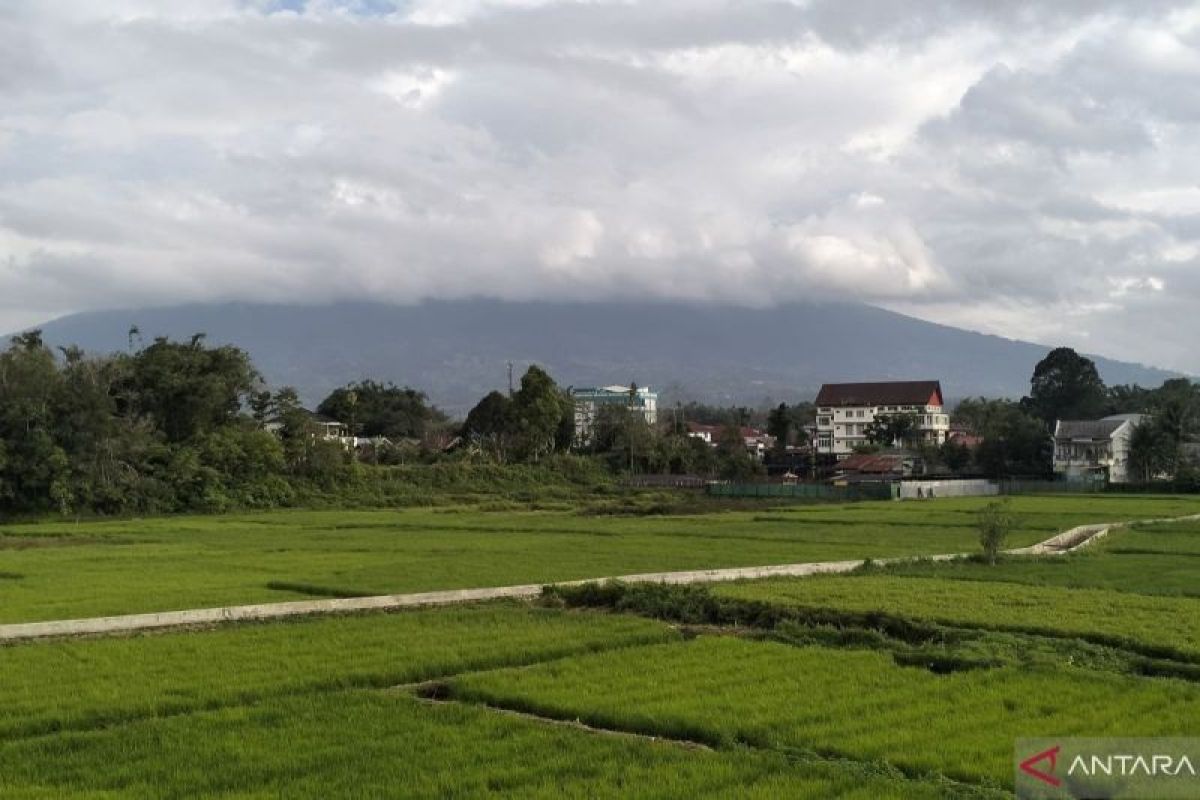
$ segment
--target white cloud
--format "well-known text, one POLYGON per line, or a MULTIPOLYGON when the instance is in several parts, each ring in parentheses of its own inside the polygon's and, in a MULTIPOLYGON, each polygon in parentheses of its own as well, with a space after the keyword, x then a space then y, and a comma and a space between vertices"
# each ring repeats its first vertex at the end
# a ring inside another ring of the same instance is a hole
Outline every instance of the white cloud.
POLYGON ((555 0, 205 0, 9 1, 0 13, 0 327, 27 324, 32 309, 48 314, 108 306, 227 299, 311 300, 336 296, 409 301, 426 297, 658 297, 765 304, 818 297, 859 299, 990 332, 1067 343, 1200 372, 1200 356, 1170 338, 1195 339, 1200 276, 1200 14, 1184 1, 880 3, 874 0, 815 0, 796 4, 694 0, 571 2, 555 0))

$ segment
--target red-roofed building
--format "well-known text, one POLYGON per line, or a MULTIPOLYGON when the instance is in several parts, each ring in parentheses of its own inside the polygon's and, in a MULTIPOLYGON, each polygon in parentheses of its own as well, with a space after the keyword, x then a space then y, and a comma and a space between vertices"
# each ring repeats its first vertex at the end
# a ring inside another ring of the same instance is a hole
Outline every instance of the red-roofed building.
POLYGON ((911 476, 920 471, 921 458, 914 453, 902 451, 896 452, 868 453, 853 454, 839 461, 834 469, 834 481, 853 480, 873 480, 894 479, 911 476))
MULTIPOLYGON (((757 429, 746 426, 740 426, 739 431, 745 447, 750 454, 760 460, 773 444, 774 438, 757 429)), ((726 426, 716 425, 707 425, 699 423, 687 422, 688 435, 702 440, 715 448, 719 443, 722 432, 726 426)))
POLYGON ((845 383, 823 385, 817 397, 817 453, 845 458, 854 452, 855 448, 868 443, 867 428, 879 418, 905 414, 913 416, 916 422, 915 444, 941 445, 946 439, 949 429, 949 416, 945 412, 942 390, 939 381, 903 381, 899 382, 845 383))

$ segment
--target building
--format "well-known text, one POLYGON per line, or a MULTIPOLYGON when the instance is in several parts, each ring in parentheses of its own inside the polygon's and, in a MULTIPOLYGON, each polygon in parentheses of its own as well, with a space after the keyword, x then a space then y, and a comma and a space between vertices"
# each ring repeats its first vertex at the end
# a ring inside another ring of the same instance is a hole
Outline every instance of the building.
POLYGON ((603 387, 572 388, 570 391, 574 404, 575 437, 578 444, 590 444, 595 423, 601 408, 608 406, 624 407, 641 414, 649 426, 657 423, 657 394, 646 387, 638 387, 634 384, 628 387, 619 385, 603 387))
MULTIPOLYGON (((349 425, 306 409, 300 410, 308 419, 313 438, 323 441, 337 441, 347 448, 354 448, 361 442, 369 441, 352 435, 349 425)), ((269 421, 262 427, 266 430, 279 436, 283 428, 283 421, 277 418, 269 421)))
POLYGON ((941 445, 946 440, 949 430, 949 415, 945 413, 943 396, 939 381, 906 381, 900 382, 846 383, 823 385, 816 399, 817 413, 816 447, 819 454, 836 456, 839 460, 852 454, 856 447, 868 444, 867 427, 880 418, 905 414, 913 415, 916 422, 915 436, 911 442, 888 444, 941 445))
MULTIPOLYGON (((755 428, 744 426, 739 426, 739 432, 745 448, 748 453, 757 460, 762 461, 766 453, 773 447, 775 442, 774 438, 755 428)), ((700 439, 711 446, 716 447, 720 442, 720 438, 726 426, 718 425, 707 425, 699 423, 689 422, 687 426, 687 436, 700 439)))
POLYGON ((867 453, 853 454, 839 461, 835 468, 833 482, 873 481, 889 481, 920 474, 923 469, 922 460, 918 454, 908 451, 892 451, 880 453, 867 453))
POLYGON ((1094 420, 1060 420, 1056 422, 1054 437, 1054 471, 1068 480, 1092 480, 1124 483, 1131 480, 1129 465, 1129 443, 1133 431, 1146 417, 1138 414, 1121 414, 1094 420))

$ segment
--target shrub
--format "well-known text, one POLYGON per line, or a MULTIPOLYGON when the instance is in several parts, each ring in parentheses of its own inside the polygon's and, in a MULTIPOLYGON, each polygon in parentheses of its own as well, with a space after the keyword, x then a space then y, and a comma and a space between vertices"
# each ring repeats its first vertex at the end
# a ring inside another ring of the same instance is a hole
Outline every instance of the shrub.
POLYGON ((977 525, 980 543, 984 556, 990 565, 994 565, 1007 540, 1010 532, 1016 525, 1016 520, 1010 511, 1008 501, 992 501, 977 512, 977 525))

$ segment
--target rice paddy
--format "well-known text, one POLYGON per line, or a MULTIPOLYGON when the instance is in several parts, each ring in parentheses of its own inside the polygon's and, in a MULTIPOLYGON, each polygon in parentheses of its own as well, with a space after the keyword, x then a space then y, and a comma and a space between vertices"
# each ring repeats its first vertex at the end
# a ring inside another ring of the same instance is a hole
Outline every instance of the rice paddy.
MULTIPOLYGON (((591 609, 554 594, 543 600, 221 625, 124 636, 46 640, 0 646, 0 797, 699 797, 998 798, 1011 794, 1013 740, 1020 736, 1187 736, 1200 734, 1200 523, 1122 529, 1079 554, 1053 559, 1008 559, 994 567, 968 562, 919 562, 838 576, 665 589, 594 593, 591 609)), ((552 511, 425 510, 273 514, 0 527, 0 622, 302 598, 566 580, 638 572, 973 551, 975 499, 780 507, 686 516, 615 517, 552 511)), ((1077 524, 1197 513, 1200 502, 1187 497, 1018 497, 1012 504, 1021 524, 1010 545, 1027 545, 1077 524)))

